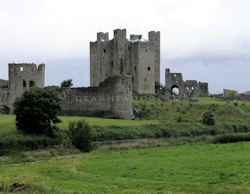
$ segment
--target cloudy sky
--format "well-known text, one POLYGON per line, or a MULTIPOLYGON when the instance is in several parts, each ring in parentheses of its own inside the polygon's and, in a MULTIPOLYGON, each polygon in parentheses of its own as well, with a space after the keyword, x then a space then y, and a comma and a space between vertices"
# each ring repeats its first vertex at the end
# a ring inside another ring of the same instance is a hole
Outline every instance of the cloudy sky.
POLYGON ((45 85, 59 85, 64 79, 73 79, 74 86, 89 86, 89 41, 96 41, 96 32, 109 32, 109 38, 113 39, 113 29, 127 29, 127 39, 132 34, 141 34, 147 40, 149 31, 161 31, 161 82, 164 83, 164 69, 169 67, 171 72, 179 72, 183 74, 184 80, 196 80, 209 83, 209 92, 222 92, 223 88, 237 90, 241 92, 250 90, 249 78, 250 68, 250 0, 156 0, 152 1, 130 0, 123 1, 115 0, 69 0, 0 0, 0 79, 8 79, 8 63, 20 63, 24 62, 37 64, 46 63, 46 80, 45 85))

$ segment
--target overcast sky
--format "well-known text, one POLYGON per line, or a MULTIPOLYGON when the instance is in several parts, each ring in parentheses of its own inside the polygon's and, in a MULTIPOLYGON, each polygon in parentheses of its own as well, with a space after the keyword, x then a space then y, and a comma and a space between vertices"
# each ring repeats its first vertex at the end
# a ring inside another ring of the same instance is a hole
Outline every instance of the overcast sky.
POLYGON ((164 73, 166 68, 170 68, 170 72, 182 72, 184 80, 195 80, 209 83, 209 92, 222 92, 223 88, 237 90, 241 92, 250 90, 249 78, 250 66, 250 0, 156 0, 152 1, 142 0, 128 0, 124 1, 112 0, 101 1, 97 0, 15 0, 0 0, 0 79, 8 79, 8 63, 20 63, 24 62, 37 64, 46 63, 46 78, 45 85, 59 85, 64 79, 73 79, 74 86, 89 86, 89 41, 96 41, 96 32, 109 32, 109 38, 113 39, 113 29, 127 29, 127 39, 132 34, 142 34, 143 38, 147 40, 149 31, 161 31, 161 83, 165 82, 164 73))

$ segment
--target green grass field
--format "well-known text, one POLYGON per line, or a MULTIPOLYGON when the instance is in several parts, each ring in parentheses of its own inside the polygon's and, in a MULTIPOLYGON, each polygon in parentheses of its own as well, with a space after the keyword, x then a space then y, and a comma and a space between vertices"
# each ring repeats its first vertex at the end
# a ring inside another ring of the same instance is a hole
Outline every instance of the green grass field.
MULTIPOLYGON (((163 122, 167 125, 168 124, 176 123, 176 117, 181 114, 183 118, 183 122, 187 122, 191 124, 201 121, 203 112, 210 111, 214 113, 217 123, 222 122, 250 122, 250 102, 239 102, 238 106, 234 106, 233 102, 228 102, 214 98, 208 98, 204 97, 196 98, 200 101, 197 103, 174 103, 168 102, 150 101, 150 97, 156 98, 160 95, 146 95, 148 101, 134 101, 133 104, 136 107, 141 109, 143 114, 143 120, 108 119, 93 117, 63 116, 59 117, 63 122, 57 125, 60 129, 67 129, 69 121, 75 121, 79 120, 83 118, 87 120, 91 126, 99 126, 140 126, 148 124, 159 124, 163 122)), ((15 130, 15 115, 0 115, 0 132, 9 131, 15 130)), ((133 97, 139 99, 143 96, 137 94, 137 95, 133 97)))
POLYGON ((58 157, 42 160, 35 164, 25 164, 18 166, 0 167, 0 181, 8 185, 15 183, 30 183, 69 192, 76 191, 87 193, 200 193, 250 193, 250 189, 249 185, 250 181, 250 158, 249 153, 250 147, 250 143, 244 142, 239 143, 206 145, 198 145, 142 149, 110 151, 97 151, 76 155, 58 157))
MULTIPOLYGON (((0 180, 2 184, 9 185, 16 183, 30 183, 47 188, 47 193, 73 193, 77 191, 85 193, 150 193, 154 194, 175 193, 250 193, 250 168, 249 157, 250 142, 243 142, 227 144, 199 145, 208 143, 202 140, 203 136, 193 137, 194 140, 199 139, 194 145, 189 145, 188 141, 178 143, 178 139, 172 138, 167 140, 173 140, 173 144, 165 139, 163 143, 150 146, 153 148, 145 148, 143 141, 139 147, 133 143, 114 145, 100 148, 92 152, 73 155, 51 157, 53 151, 43 150, 36 154, 37 157, 30 156, 18 158, 14 151, 10 153, 11 159, 7 160, 0 159, 0 180), (2 164, 16 163, 25 161, 38 161, 38 163, 32 164, 24 164, 17 166, 9 166, 3 167, 2 164), (61 191, 58 192, 52 192, 51 188, 61 191), (170 145, 182 145, 187 144, 184 146, 170 146, 170 145), (117 146, 119 149, 115 150, 117 146)), ((177 103, 153 101, 147 95, 148 101, 139 101, 140 95, 137 95, 137 101, 133 101, 133 105, 141 109, 144 116, 143 120, 106 119, 102 118, 67 116, 63 117, 59 117, 63 122, 57 125, 62 129, 67 129, 69 121, 77 121, 85 118, 91 126, 96 126, 96 130, 106 131, 103 135, 114 131, 112 130, 123 131, 129 134, 136 130, 142 133, 145 128, 155 130, 159 127, 173 132, 180 129, 187 133, 186 128, 191 131, 197 130, 197 133, 205 130, 207 133, 208 127, 200 123, 203 113, 207 111, 212 111, 215 116, 216 124, 212 127, 214 131, 219 130, 223 131, 223 127, 235 127, 237 135, 241 125, 246 128, 250 122, 250 103, 239 102, 236 107, 233 102, 227 102, 213 98, 198 98, 199 103, 177 103), (175 117, 182 114, 183 120, 179 123, 175 117)), ((0 115, 0 132, 15 131, 15 115, 0 115)), ((1 134, 10 134, 12 138, 14 132, 1 134)), ((153 96, 157 98, 158 94, 153 96)), ((182 137, 187 139, 190 137, 182 137)))
MULTIPOLYGON (((57 126, 62 129, 67 129, 70 121, 77 121, 82 119, 86 119, 92 127, 93 126, 99 126, 97 125, 106 126, 138 126, 148 124, 157 124, 160 122, 156 120, 143 120, 145 121, 139 120, 135 120, 115 119, 107 119, 95 117, 90 117, 70 116, 61 116, 59 117, 62 121, 63 122, 57 125, 57 126)), ((0 113, 0 132, 11 131, 12 131, 16 130, 15 123, 15 115, 1 115, 0 113)))

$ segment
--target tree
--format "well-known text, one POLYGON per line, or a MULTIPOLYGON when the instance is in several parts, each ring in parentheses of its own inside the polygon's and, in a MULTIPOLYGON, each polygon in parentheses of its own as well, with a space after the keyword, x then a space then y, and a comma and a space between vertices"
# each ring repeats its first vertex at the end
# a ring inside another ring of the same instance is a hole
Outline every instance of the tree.
POLYGON ((237 92, 235 90, 231 90, 228 94, 227 97, 236 97, 237 96, 237 92))
POLYGON ((92 144, 93 138, 94 137, 92 127, 90 127, 87 121, 83 120, 79 120, 78 122, 73 121, 69 123, 69 126, 68 135, 73 145, 80 150, 85 152, 89 152, 93 148, 92 144))
POLYGON ((65 80, 61 83, 61 87, 69 87, 73 86, 72 79, 67 79, 69 80, 65 80))
POLYGON ((47 89, 47 90, 36 87, 25 90, 21 97, 17 97, 13 105, 14 107, 14 114, 16 114, 16 126, 18 130, 28 133, 41 134, 52 135, 54 130, 59 129, 54 125, 62 121, 57 117, 57 113, 61 110, 61 99, 57 91, 53 89, 47 89), (53 123, 53 126, 50 124, 53 123))
POLYGON ((203 115, 203 124, 210 125, 214 125, 215 123, 214 116, 212 112, 205 112, 203 115))

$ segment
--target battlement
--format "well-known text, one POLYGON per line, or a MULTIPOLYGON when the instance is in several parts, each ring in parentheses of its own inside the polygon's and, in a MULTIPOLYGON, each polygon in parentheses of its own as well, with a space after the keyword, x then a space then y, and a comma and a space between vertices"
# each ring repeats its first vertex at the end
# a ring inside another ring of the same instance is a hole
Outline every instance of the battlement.
POLYGON ((114 38, 125 38, 126 40, 126 29, 115 29, 114 32, 114 38))
POLYGON ((97 41, 102 41, 100 40, 108 41, 109 39, 109 33, 108 32, 106 33, 101 32, 97 33, 97 41))
POLYGON ((138 35, 132 34, 130 36, 130 40, 141 40, 142 39, 142 35, 138 35))
POLYGON ((160 41, 160 32, 159 31, 155 32, 157 31, 150 31, 148 34, 148 40, 151 41, 160 41))

